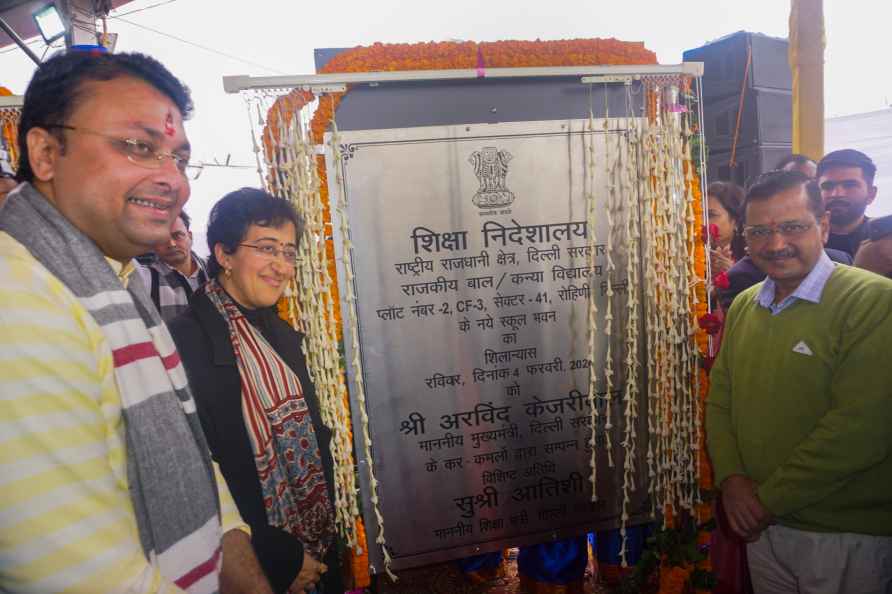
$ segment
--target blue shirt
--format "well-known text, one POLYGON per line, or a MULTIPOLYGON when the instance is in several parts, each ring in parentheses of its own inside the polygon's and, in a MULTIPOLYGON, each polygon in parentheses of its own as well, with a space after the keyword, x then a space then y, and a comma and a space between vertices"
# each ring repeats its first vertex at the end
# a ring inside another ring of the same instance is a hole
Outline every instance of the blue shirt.
POLYGON ((820 304, 821 296, 824 288, 835 267, 833 263, 823 250, 821 255, 814 267, 795 290, 778 304, 774 304, 776 288, 776 283, 768 276, 754 299, 759 305, 770 310, 772 315, 777 315, 792 304, 798 299, 820 304))

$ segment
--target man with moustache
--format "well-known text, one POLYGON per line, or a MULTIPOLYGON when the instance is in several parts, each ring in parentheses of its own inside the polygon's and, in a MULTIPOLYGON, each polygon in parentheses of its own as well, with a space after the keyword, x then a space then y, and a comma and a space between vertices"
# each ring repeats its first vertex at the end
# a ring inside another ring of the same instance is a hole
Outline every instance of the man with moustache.
POLYGON ((892 341, 892 281, 869 272, 829 261, 822 247, 830 225, 819 190, 800 172, 772 172, 761 176, 748 192, 744 205, 744 233, 751 257, 769 278, 739 294, 726 316, 722 348, 711 371, 706 425, 709 450, 730 528, 749 543, 747 551, 754 590, 762 594, 799 593, 881 594, 892 591, 892 436, 892 369, 887 360, 892 341))
POLYGON ((825 205, 830 217, 830 231, 826 247, 845 251, 854 259, 861 244, 867 237, 867 220, 865 209, 876 199, 877 189, 874 185, 876 167, 870 158, 862 152, 852 149, 843 149, 829 153, 822 158, 817 167, 817 179, 825 205))
POLYGON ((182 124, 193 108, 188 90, 156 60, 140 54, 92 54, 71 51, 40 64, 27 88, 19 128, 19 184, 8 196, 0 214, 0 462, 0 591, 17 593, 174 592, 270 592, 224 480, 210 458, 183 368, 171 337, 133 271, 132 258, 166 238, 190 191, 185 173, 191 149, 182 124))
POLYGON ((155 246, 153 258, 145 265, 137 265, 137 270, 141 277, 145 286, 149 287, 150 296, 165 323, 169 322, 188 308, 194 293, 207 282, 208 278, 204 262, 199 256, 192 251, 192 234, 190 228, 191 220, 185 211, 181 211, 174 222, 167 240, 155 246))

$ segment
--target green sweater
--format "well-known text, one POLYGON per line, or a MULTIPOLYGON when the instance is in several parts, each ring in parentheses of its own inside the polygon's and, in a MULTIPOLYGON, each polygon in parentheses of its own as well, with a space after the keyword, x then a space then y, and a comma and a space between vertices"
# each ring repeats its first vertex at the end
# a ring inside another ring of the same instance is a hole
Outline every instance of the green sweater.
POLYGON ((744 474, 758 483, 758 497, 783 525, 809 531, 892 535, 892 321, 892 281, 853 267, 837 265, 825 286, 819 304, 798 300, 775 317, 753 300, 763 284, 759 283, 736 298, 727 315, 721 349, 710 375, 711 384, 706 413, 707 442, 718 485, 731 474, 744 474))

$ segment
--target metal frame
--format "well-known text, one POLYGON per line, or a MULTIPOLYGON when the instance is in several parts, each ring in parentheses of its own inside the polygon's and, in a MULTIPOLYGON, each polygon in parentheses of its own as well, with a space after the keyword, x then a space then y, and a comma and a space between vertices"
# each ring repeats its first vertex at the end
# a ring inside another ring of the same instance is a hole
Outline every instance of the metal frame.
POLYGON ((40 59, 27 45, 11 26, 7 23, 5 19, 0 16, 0 28, 28 57, 38 65, 41 63, 40 59))
POLYGON ((21 108, 24 103, 24 96, 16 95, 11 95, 9 96, 0 96, 0 108, 21 108))
POLYGON ((400 71, 392 72, 336 73, 330 74, 253 77, 249 75, 223 76, 223 91, 232 94, 247 90, 300 88, 317 92, 341 92, 346 84, 446 80, 461 80, 533 77, 569 77, 573 76, 588 77, 602 76, 606 77, 662 75, 682 74, 699 77, 703 74, 703 62, 686 62, 680 64, 666 65, 584 66, 472 69, 400 71))

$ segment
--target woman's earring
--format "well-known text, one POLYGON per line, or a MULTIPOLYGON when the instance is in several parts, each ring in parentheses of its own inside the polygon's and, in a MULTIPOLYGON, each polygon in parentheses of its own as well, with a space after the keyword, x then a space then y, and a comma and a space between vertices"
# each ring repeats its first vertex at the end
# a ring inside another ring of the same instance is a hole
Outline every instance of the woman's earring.
POLYGON ((231 278, 231 273, 232 275, 231 268, 225 268, 225 275, 227 278, 231 278))

